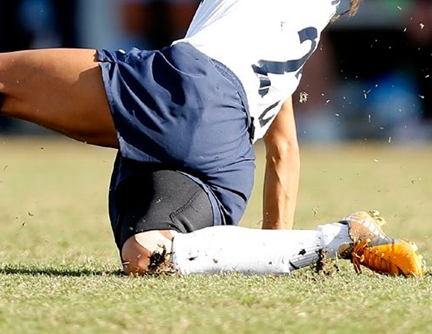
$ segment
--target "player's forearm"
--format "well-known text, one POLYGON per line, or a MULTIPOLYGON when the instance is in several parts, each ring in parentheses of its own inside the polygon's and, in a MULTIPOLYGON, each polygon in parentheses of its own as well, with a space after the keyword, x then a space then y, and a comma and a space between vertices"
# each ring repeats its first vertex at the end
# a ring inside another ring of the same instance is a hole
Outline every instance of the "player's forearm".
POLYGON ((266 170, 264 183, 263 214, 263 228, 268 229, 290 229, 293 225, 299 184, 300 164, 299 152, 297 147, 290 147, 283 152, 276 154, 271 154, 267 156, 266 170))

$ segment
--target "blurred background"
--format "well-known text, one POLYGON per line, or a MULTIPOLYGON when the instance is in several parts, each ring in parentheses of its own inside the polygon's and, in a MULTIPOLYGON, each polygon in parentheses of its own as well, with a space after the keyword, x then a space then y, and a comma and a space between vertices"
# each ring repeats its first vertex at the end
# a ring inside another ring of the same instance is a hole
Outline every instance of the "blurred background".
MULTIPOLYGON (((344 16, 329 26, 322 36, 319 47, 306 66, 301 84, 294 97, 295 101, 299 136, 301 141, 322 145, 352 140, 371 140, 402 144, 427 143, 432 139, 432 95, 431 61, 432 55, 432 0, 365 0, 356 16, 351 18, 344 16), (299 98, 307 96, 306 102, 299 98)), ((127 49, 133 46, 144 48, 160 48, 183 35, 200 0, 0 0, 0 52, 5 52, 33 48, 58 47, 81 47, 115 49, 127 49)), ((32 134, 47 135, 51 133, 28 123, 0 117, 0 133, 13 135, 32 134)), ((348 0, 343 0, 342 8, 348 8, 348 0)))

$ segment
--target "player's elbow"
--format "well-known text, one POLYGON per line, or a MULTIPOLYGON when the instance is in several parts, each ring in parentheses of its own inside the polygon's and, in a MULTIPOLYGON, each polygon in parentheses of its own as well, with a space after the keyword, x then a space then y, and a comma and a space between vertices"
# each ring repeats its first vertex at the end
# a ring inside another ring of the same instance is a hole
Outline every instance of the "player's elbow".
POLYGON ((266 149, 266 154, 267 160, 278 161, 290 161, 300 165, 300 151, 298 141, 295 139, 288 139, 283 137, 273 136, 269 136, 264 138, 265 145, 266 149))

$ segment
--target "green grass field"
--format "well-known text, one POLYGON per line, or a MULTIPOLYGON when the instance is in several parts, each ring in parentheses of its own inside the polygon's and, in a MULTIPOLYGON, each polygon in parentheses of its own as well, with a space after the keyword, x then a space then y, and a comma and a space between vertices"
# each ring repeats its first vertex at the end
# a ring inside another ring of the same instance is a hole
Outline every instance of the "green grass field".
MULTIPOLYGON (((56 137, 46 140, 37 137, 21 139, 2 137, 0 141, 0 333, 80 333, 177 333, 198 334, 210 333, 391 333, 395 334, 432 333, 432 276, 430 271, 421 280, 378 276, 365 269, 362 275, 355 274, 349 263, 338 261, 328 275, 314 273, 312 269, 303 269, 288 277, 227 275, 207 276, 130 278, 121 275, 117 251, 113 242, 107 216, 107 191, 114 151, 93 147, 56 137)), ((388 221, 386 230, 391 236, 415 240, 428 262, 432 263, 432 178, 431 167, 432 146, 402 147, 389 143, 378 145, 361 142, 333 147, 302 147, 302 175, 296 228, 305 229, 340 218, 354 210, 378 208, 388 221)), ((257 185, 242 225, 255 228, 260 227, 262 163, 260 159, 257 165, 257 185)), ((258 156, 262 156, 262 148, 257 146, 258 156)))

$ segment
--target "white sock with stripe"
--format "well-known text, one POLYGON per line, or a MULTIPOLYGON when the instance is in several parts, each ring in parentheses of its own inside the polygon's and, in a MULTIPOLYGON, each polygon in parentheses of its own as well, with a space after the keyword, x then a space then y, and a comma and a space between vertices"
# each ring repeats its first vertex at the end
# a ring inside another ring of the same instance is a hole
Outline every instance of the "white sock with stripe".
POLYGON ((318 260, 318 251, 323 248, 327 250, 327 257, 335 257, 337 249, 342 243, 351 242, 348 233, 348 226, 340 223, 320 225, 316 230, 269 230, 253 229, 235 226, 215 226, 196 231, 192 233, 175 235, 173 242, 173 265, 181 274, 233 272, 248 274, 288 274, 293 270, 307 266, 318 260))

